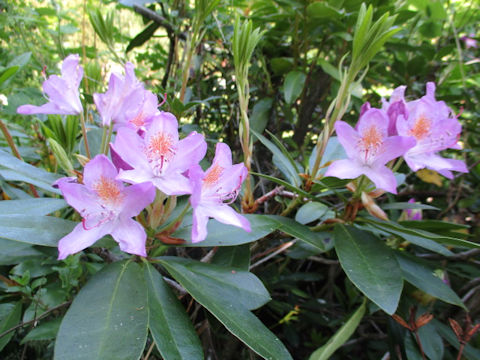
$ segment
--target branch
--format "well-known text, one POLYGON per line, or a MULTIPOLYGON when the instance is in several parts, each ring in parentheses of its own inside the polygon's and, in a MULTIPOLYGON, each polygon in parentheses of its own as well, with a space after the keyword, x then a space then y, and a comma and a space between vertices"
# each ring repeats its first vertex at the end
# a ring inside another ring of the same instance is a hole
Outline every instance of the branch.
MULTIPOLYGON (((163 27, 168 31, 170 31, 174 33, 176 33, 175 29, 174 28, 165 18, 161 16, 157 13, 143 6, 137 5, 133 5, 133 7, 134 11, 152 21, 163 27)), ((187 40, 185 34, 181 33, 177 35, 179 36, 178 37, 183 40, 187 40)))

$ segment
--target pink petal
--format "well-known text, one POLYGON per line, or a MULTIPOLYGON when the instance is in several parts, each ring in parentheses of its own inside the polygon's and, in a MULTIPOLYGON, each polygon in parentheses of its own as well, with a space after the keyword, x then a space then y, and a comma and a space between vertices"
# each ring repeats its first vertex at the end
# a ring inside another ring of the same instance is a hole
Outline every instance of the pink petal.
POLYGON ((192 237, 192 242, 195 243, 205 240, 207 236, 207 230, 208 216, 202 210, 202 208, 198 208, 193 210, 192 237))
POLYGON ((154 187, 152 183, 148 182, 146 183, 135 184, 124 188, 124 192, 125 196, 122 206, 123 206, 122 215, 129 218, 136 216, 147 206, 154 201, 156 192, 154 187))
POLYGON ((168 195, 183 195, 192 193, 192 188, 191 183, 189 179, 179 173, 169 172, 167 176, 157 177, 152 178, 151 180, 154 185, 163 192, 168 195))
POLYGON ((72 232, 64 237, 60 240, 58 245, 59 253, 58 259, 60 260, 64 259, 69 255, 74 254, 92 245, 99 239, 106 235, 108 232, 108 228, 104 226, 100 226, 86 231, 81 223, 76 226, 72 232))
MULTIPOLYGON (((114 150, 125 162, 138 171, 141 171, 145 173, 151 173, 151 168, 147 160, 144 150, 144 141, 135 131, 129 128, 124 127, 119 129, 113 145, 114 150)), ((149 180, 144 180, 143 182, 149 180)))
POLYGON ((394 136, 390 136, 385 139, 378 153, 379 153, 374 163, 378 165, 383 165, 392 160, 398 157, 402 156, 410 149, 416 145, 416 141, 414 137, 394 136))
POLYGON ((111 234, 115 241, 117 241, 121 250, 125 252, 145 257, 147 256, 145 246, 146 238, 146 234, 144 228, 137 222, 129 218, 119 220, 116 222, 111 234))
POLYGON ((379 166, 377 167, 364 167, 364 174, 375 184, 378 189, 382 189, 391 193, 395 194, 398 192, 396 191, 397 183, 395 177, 393 173, 390 169, 385 166, 379 166))
POLYGON ((110 160, 104 155, 97 155, 94 159, 90 160, 85 166, 83 176, 84 184, 88 187, 92 189, 94 188, 96 183, 102 178, 110 179, 114 180, 118 174, 117 170, 110 160))
POLYGON ((177 145, 177 151, 175 155, 174 159, 169 167, 169 171, 174 169, 180 172, 184 172, 194 165, 199 163, 202 160, 206 153, 207 145, 202 134, 200 134, 193 132, 185 138, 179 141, 177 145))
POLYGON ((364 113, 362 117, 359 120, 357 126, 358 132, 360 136, 363 136, 364 132, 370 130, 373 125, 378 132, 379 132, 382 137, 386 137, 388 132, 388 128, 389 122, 388 118, 385 112, 379 109, 372 108, 364 113))
POLYGON ((192 193, 189 200, 193 208, 197 207, 201 200, 203 179, 205 174, 200 165, 196 164, 190 168, 188 172, 188 176, 190 183, 192 193))
POLYGON ((232 225, 243 229, 248 232, 252 230, 249 221, 243 216, 238 213, 233 209, 229 206, 225 204, 216 204, 209 206, 202 206, 202 212, 206 215, 215 219, 220 222, 228 225, 232 225))
POLYGON ((218 142, 216 146, 215 156, 213 160, 213 164, 218 164, 222 167, 224 168, 228 168, 232 166, 232 154, 228 144, 218 142))
POLYGON ((358 157, 358 150, 357 145, 360 139, 359 135, 350 125, 345 122, 341 121, 337 121, 335 124, 335 128, 337 135, 339 141, 344 148, 349 158, 353 158, 358 157))
POLYGON ((173 114, 166 112, 162 112, 153 118, 150 127, 146 133, 145 140, 146 143, 149 143, 151 138, 157 136, 161 134, 164 136, 169 136, 175 145, 178 141, 178 124, 177 120, 173 114))
POLYGON ((325 174, 326 178, 330 176, 335 177, 342 179, 354 179, 363 174, 364 172, 363 167, 356 162, 349 159, 338 160, 333 162, 328 168, 325 174))
POLYGON ((79 212, 83 212, 85 210, 89 211, 98 209, 98 205, 97 200, 93 193, 85 186, 81 184, 75 183, 70 183, 66 181, 58 182, 58 186, 62 193, 66 202, 76 210, 79 212))

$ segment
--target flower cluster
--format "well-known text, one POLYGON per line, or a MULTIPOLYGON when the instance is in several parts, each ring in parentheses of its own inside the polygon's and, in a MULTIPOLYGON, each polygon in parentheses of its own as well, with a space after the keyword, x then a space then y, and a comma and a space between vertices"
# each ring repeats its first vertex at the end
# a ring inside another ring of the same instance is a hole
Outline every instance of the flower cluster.
POLYGON ((401 86, 394 90, 389 101, 383 100, 382 109, 371 108, 369 102, 362 106, 360 117, 355 129, 343 121, 336 121, 335 128, 339 140, 346 151, 348 159, 338 160, 332 163, 325 175, 337 177, 343 179, 353 179, 361 175, 365 175, 374 183, 376 187, 395 194, 397 185, 393 172, 386 164, 398 157, 403 157, 409 167, 414 171, 426 168, 434 170, 448 178, 453 178, 452 171, 468 172, 465 163, 459 160, 444 158, 438 155, 439 151, 450 148, 459 149, 458 141, 461 131, 461 125, 449 107, 444 102, 435 100, 435 86, 434 82, 428 82, 426 95, 413 101, 406 101, 404 95, 406 87, 401 86))
MULTIPOLYGON (((183 139, 179 138, 177 118, 172 114, 158 110, 158 99, 135 77, 133 65, 128 62, 125 67, 125 76, 111 74, 108 89, 104 94, 94 94, 93 98, 104 127, 112 126, 116 132, 115 141, 110 144, 112 160, 102 154, 96 156, 85 165, 81 182, 76 178, 62 178, 55 184, 61 191, 67 203, 77 210, 82 217, 82 222, 69 234, 59 241, 59 259, 80 251, 91 245, 97 240, 108 234, 119 243, 120 249, 128 253, 146 256, 145 242, 147 237, 144 227, 133 218, 154 201, 157 191, 165 195, 190 195, 190 204, 193 210, 192 243, 206 239, 208 218, 214 218, 223 223, 238 226, 250 232, 250 225, 247 219, 227 205, 235 200, 248 171, 243 164, 232 164, 232 155, 228 145, 221 143, 217 144, 212 166, 204 172, 199 164, 207 152, 207 144, 203 135, 193 132, 183 139)), ((78 88, 84 72, 76 55, 70 55, 63 61, 62 78, 52 74, 42 85, 50 102, 41 106, 25 105, 18 108, 18 112, 24 114, 79 114, 83 112, 78 88)))

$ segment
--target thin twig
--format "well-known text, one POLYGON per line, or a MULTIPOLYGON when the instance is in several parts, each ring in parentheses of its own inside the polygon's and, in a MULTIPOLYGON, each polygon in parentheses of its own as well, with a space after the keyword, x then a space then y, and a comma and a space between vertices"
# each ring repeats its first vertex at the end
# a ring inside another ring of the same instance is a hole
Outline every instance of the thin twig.
MULTIPOLYGON (((175 30, 173 26, 163 17, 154 11, 151 10, 143 6, 139 5, 133 5, 133 7, 134 11, 159 25, 163 27, 168 31, 175 33, 175 30)), ((185 40, 186 38, 185 34, 180 33, 178 36, 180 39, 185 40)))
POLYGON ((154 348, 155 344, 155 343, 153 340, 152 343, 149 348, 144 358, 145 360, 149 360, 148 359, 152 352, 154 348))
POLYGON ((36 322, 48 316, 50 313, 63 307, 70 304, 73 301, 67 301, 48 310, 38 317, 26 322, 22 322, 5 331, 1 333, 0 334, 0 338, 17 329, 22 327, 36 322))
POLYGON ((337 260, 332 260, 316 256, 312 256, 308 257, 308 261, 309 260, 323 264, 330 265, 334 265, 339 264, 339 261, 337 260))
POLYGON ((294 240, 290 241, 281 245, 278 249, 267 256, 263 258, 255 263, 251 265, 249 269, 251 270, 261 264, 265 262, 279 254, 283 252, 295 244, 297 240, 294 240))
POLYGON ((425 259, 436 260, 441 260, 443 259, 451 261, 464 261, 476 256, 480 254, 480 249, 472 249, 467 251, 459 253, 449 256, 447 256, 439 254, 423 254, 417 255, 420 257, 425 259))
POLYGON ((173 280, 164 276, 163 278, 166 283, 177 290, 182 296, 187 294, 188 293, 183 286, 182 286, 173 280))

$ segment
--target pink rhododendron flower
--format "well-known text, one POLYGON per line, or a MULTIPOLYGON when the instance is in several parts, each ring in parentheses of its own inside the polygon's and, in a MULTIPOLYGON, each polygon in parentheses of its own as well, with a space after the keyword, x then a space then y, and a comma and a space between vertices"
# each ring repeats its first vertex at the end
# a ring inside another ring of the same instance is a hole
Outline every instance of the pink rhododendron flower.
POLYGON ((388 102, 382 98, 382 110, 385 111, 389 119, 388 133, 390 136, 394 135, 398 135, 396 128, 396 123, 399 116, 407 117, 408 110, 407 109, 407 104, 404 97, 406 86, 399 86, 392 93, 388 102))
POLYGON ((184 139, 179 140, 177 120, 172 113, 162 112, 155 117, 143 137, 133 130, 127 127, 122 127, 118 131, 112 150, 122 158, 132 169, 121 169, 117 179, 132 183, 151 182, 166 195, 177 195, 190 194, 192 190, 188 178, 183 175, 189 168, 198 163, 205 155, 207 147, 203 135, 193 132, 184 139))
POLYGON ((428 168, 436 171, 450 179, 454 177, 450 171, 469 172, 464 162, 459 160, 443 158, 435 153, 448 148, 457 148, 457 144, 461 129, 461 125, 448 106, 442 101, 435 100, 435 85, 432 81, 427 84, 427 94, 420 99, 407 104, 408 110, 408 116, 398 116, 396 125, 398 134, 404 136, 413 136, 416 140, 416 145, 408 150, 405 154, 404 157, 409 167, 414 171, 424 168, 428 168))
POLYGON ((243 228, 247 232, 251 231, 250 223, 245 217, 239 214, 224 201, 233 202, 236 198, 243 182, 248 174, 248 171, 243 163, 232 165, 232 156, 230 148, 225 143, 217 143, 215 156, 211 166, 205 173, 199 165, 193 166, 189 171, 189 177, 192 184, 193 191, 190 200, 193 210, 192 243, 200 242, 205 239, 207 235, 207 223, 209 218, 214 218, 222 223, 243 228))
POLYGON ((464 42, 465 46, 467 49, 472 48, 478 48, 478 43, 476 39, 473 37, 476 35, 472 33, 468 36, 462 36, 460 39, 464 42))
POLYGON ((134 71, 134 65, 129 62, 125 65, 125 77, 114 73, 110 77, 108 89, 104 94, 95 93, 93 96, 98 111, 101 117, 103 126, 109 126, 113 120, 116 129, 122 126, 128 126, 136 130, 140 129, 144 131, 148 123, 154 115, 158 113, 158 100, 156 96, 149 91, 145 90, 143 85, 136 77, 134 71))
POLYGON ((74 115, 82 113, 83 109, 80 99, 79 90, 79 85, 83 76, 83 69, 79 64, 79 56, 75 54, 65 58, 62 64, 61 76, 53 75, 43 82, 43 90, 48 98, 49 102, 41 106, 29 105, 22 105, 16 110, 20 114, 47 114, 74 115))
POLYGON ((76 226, 72 232, 61 239, 58 245, 59 253, 59 259, 63 259, 90 246, 96 241, 109 233, 119 244, 121 250, 135 255, 146 256, 145 244, 146 236, 144 228, 131 218, 137 215, 149 204, 155 199, 155 189, 151 183, 143 183, 125 187, 122 182, 116 180, 117 170, 107 157, 103 155, 98 155, 85 166, 83 176, 84 184, 75 183, 69 178, 60 179, 57 184, 68 204, 77 210, 83 218, 81 223, 76 226))
MULTIPOLYGON (((422 220, 422 210, 420 209, 406 209, 406 220, 413 220, 417 221, 422 220)), ((413 204, 417 202, 414 200, 416 199, 412 198, 407 202, 413 204)))
POLYGON ((389 120, 384 111, 377 109, 368 109, 360 119, 357 125, 357 129, 354 129, 344 121, 338 121, 334 124, 337 133, 338 139, 347 153, 348 159, 338 160, 332 163, 325 174, 325 176, 332 176, 344 179, 354 179, 361 175, 366 175, 378 188, 395 194, 397 184, 393 172, 385 166, 386 163, 404 154, 407 150, 415 145, 415 141, 412 137, 392 136, 388 136, 388 132, 389 120))

